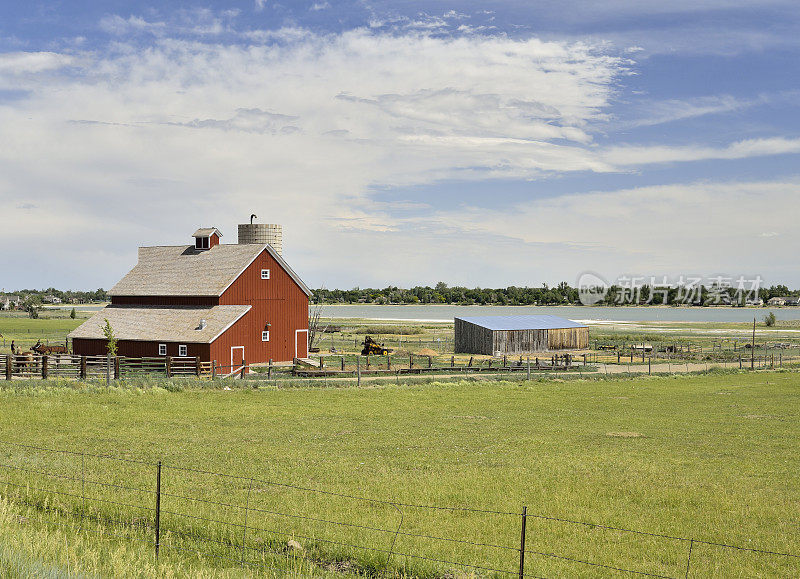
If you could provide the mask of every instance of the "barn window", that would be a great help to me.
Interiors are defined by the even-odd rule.
[[[186,357],[188,354],[186,345],[179,345],[178,350],[178,355],[181,357]]]
[[[166,356],[167,354],[167,345],[165,344],[159,344],[158,347],[158,355],[161,356]]]
[[[263,331],[262,332],[262,341],[264,342],[268,342],[269,340],[269,330],[265,330]]]
[[[262,269],[261,272],[261,279],[266,280],[270,279],[270,269]]]
[[[196,237],[195,240],[195,249],[209,249],[210,245],[210,241],[209,237]]]

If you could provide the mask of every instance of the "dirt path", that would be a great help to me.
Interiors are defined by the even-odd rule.
[[[432,374],[404,374],[364,375],[361,379],[366,382],[383,381],[402,381],[410,378],[449,379],[482,376],[495,377],[499,374],[508,374],[509,378],[513,380],[525,379],[527,372],[523,369],[510,372],[489,372],[485,370],[480,372],[452,372]],[[728,362],[704,362],[674,363],[668,362],[652,364],[649,369],[652,374],[662,373],[681,374],[706,371],[714,368],[739,369],[739,360]],[[648,374],[648,364],[600,364],[594,365],[594,371],[587,368],[583,370],[581,365],[577,365],[569,372],[571,376],[585,374],[589,376],[604,375]],[[297,378],[312,383],[349,383],[357,380],[356,376],[333,376],[309,378]],[[566,372],[538,371],[531,369],[532,378],[555,375],[560,376]],[[743,362],[742,368],[749,369],[749,363]],[[775,367],[778,367],[777,361]]]

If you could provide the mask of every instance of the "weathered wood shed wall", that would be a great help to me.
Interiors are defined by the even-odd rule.
[[[470,318],[455,318],[454,322],[455,340],[454,344],[456,353],[466,353],[492,355],[496,353],[513,354],[569,349],[584,349],[589,346],[588,327],[556,316],[487,316]]]

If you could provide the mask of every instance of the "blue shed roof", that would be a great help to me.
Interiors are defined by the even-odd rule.
[[[581,328],[586,326],[582,324],[563,318],[551,315],[519,315],[517,316],[490,316],[462,317],[454,318],[467,322],[495,331],[515,330],[548,329]]]

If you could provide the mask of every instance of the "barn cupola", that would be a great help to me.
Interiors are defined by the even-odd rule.
[[[199,228],[193,235],[195,242],[195,250],[208,250],[219,244],[222,234],[217,228],[213,227],[209,228]]]

